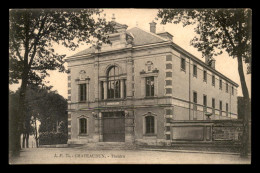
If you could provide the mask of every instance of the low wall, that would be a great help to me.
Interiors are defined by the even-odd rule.
[[[218,145],[222,146],[231,145],[231,146],[238,145],[238,147],[241,143],[243,128],[242,121],[240,120],[206,120],[202,121],[196,120],[194,121],[173,121],[172,120],[170,129],[171,131],[171,141],[172,145],[181,144],[199,144]]]

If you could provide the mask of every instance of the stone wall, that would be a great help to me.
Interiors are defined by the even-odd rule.
[[[242,121],[238,120],[209,120],[207,121],[172,121],[171,124],[171,143],[174,144],[202,144],[223,145],[240,145],[241,143],[241,139],[243,130]]]

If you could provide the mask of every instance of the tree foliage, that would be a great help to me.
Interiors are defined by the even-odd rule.
[[[102,11],[98,9],[81,9],[77,10],[73,9],[57,9],[53,10],[49,9],[28,9],[24,10],[18,9],[10,10],[9,25],[10,32],[9,33],[9,51],[10,73],[9,83],[18,83],[18,79],[22,79],[22,73],[27,73],[29,76],[28,82],[33,83],[40,84],[47,75],[49,75],[46,70],[54,70],[58,69],[61,73],[66,69],[63,67],[65,54],[60,55],[54,52],[54,44],[60,44],[72,50],[78,47],[80,43],[92,43],[97,46],[104,42],[108,42],[105,33],[113,31],[113,27],[103,18],[99,18]],[[97,19],[94,18],[96,14]],[[92,41],[96,38],[95,42]]]
[[[64,121],[62,122],[67,122],[67,116],[66,112],[67,106],[67,101],[60,95],[55,92],[48,89],[37,87],[30,87],[27,89],[26,100],[26,115],[29,116],[35,116],[41,122],[41,126],[40,127],[41,131],[52,131],[55,126],[56,129],[56,123],[59,122]]]
[[[48,88],[42,87],[28,86],[27,89],[25,103],[26,106],[24,110],[25,110],[26,120],[27,123],[30,123],[30,126],[32,126],[32,117],[36,117],[41,123],[42,125],[46,127],[42,127],[43,131],[51,131],[53,130],[53,126],[57,121],[61,122],[62,121],[64,126],[64,122],[67,122],[67,116],[66,112],[67,106],[67,102],[62,96],[58,94],[54,91],[52,91]],[[15,92],[11,92],[9,97],[10,101],[10,108],[9,106],[10,111],[9,113],[13,115],[17,113],[17,106],[19,95],[19,89]],[[29,133],[33,132],[31,128],[29,127],[30,132]],[[50,125],[47,127],[45,126]]]
[[[19,123],[10,123],[10,128],[16,130],[12,134],[16,140],[10,147],[13,156],[18,156],[20,153],[19,145],[20,135],[26,122],[25,119],[26,115],[24,115],[26,90],[28,84],[37,86],[42,85],[45,77],[49,75],[47,70],[57,70],[60,72],[65,72],[64,61],[65,54],[59,54],[55,52],[54,47],[55,44],[60,44],[69,49],[74,50],[78,47],[80,43],[92,43],[96,48],[100,48],[102,43],[109,43],[108,36],[105,34],[109,32],[114,32],[114,28],[111,22],[106,22],[105,18],[100,17],[102,10],[98,9],[18,9],[13,9],[9,11],[9,84],[18,83],[21,79],[21,84],[18,103],[18,112],[15,121]],[[15,119],[11,119],[12,122]]]
[[[241,55],[244,61],[244,62],[248,64],[248,73],[251,73],[251,46],[252,42],[251,29],[251,9],[164,9],[158,11],[158,17],[162,19],[162,24],[171,23],[177,24],[181,22],[184,27],[188,25],[196,25],[195,32],[199,36],[196,36],[191,40],[191,44],[201,52],[205,56],[206,55],[210,57],[220,55],[225,51],[232,57],[235,58],[239,55]]]

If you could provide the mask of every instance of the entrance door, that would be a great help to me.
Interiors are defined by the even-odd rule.
[[[119,111],[117,112],[104,112],[102,113],[103,117],[103,141],[106,142],[124,142],[125,140],[125,124],[124,113],[123,111]]]

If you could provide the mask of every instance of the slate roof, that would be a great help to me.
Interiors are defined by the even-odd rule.
[[[149,44],[158,43],[167,41],[167,40],[153,33],[149,32],[137,27],[135,27],[125,31],[128,33],[134,36],[133,45],[133,46],[137,46]],[[95,48],[94,47],[90,47],[90,48],[84,50],[77,53],[71,56],[78,56],[88,54],[94,53],[95,52]]]
[[[151,44],[164,42],[168,42],[169,40],[166,39],[155,34],[137,27],[134,27],[126,31],[128,35],[129,34],[132,36],[134,36],[133,42],[133,46],[138,46]],[[93,47],[89,47],[91,48],[86,49],[75,54],[69,57],[84,55],[88,54],[95,53],[95,48]],[[227,77],[216,70],[214,69],[210,69],[219,75],[227,79],[237,86],[239,85],[236,83],[228,78]],[[175,46],[182,50],[186,52],[186,51],[174,43],[173,43]],[[202,62],[200,63],[204,63],[204,62],[195,57],[194,58],[196,59],[200,61]],[[187,52],[189,54],[192,56],[191,54]]]
[[[95,53],[95,48],[93,47],[89,47],[91,48],[86,49],[75,54],[70,57],[74,56],[78,56],[88,54]]]
[[[156,35],[156,34],[146,31],[137,27],[134,27],[134,28],[127,30],[127,32],[132,33],[134,36],[134,46],[137,46],[149,44],[158,43],[167,41],[167,40],[161,37]]]

